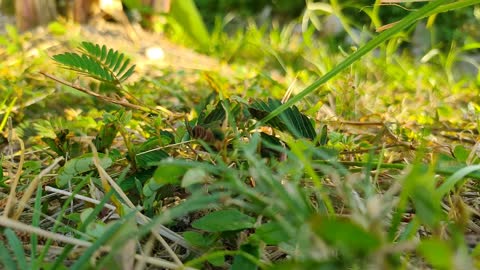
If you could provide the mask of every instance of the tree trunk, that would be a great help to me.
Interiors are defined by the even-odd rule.
[[[83,24],[83,23],[87,23],[93,12],[94,6],[96,6],[98,1],[92,0],[74,0],[72,14],[73,12],[73,18],[75,22]]]
[[[15,9],[16,23],[19,30],[23,31],[39,25],[45,24],[55,19],[57,15],[56,9],[56,5],[55,0],[15,0]]]

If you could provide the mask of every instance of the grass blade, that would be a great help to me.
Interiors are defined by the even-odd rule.
[[[108,200],[110,200],[111,195],[113,195],[114,191],[112,188],[108,193],[106,193],[102,199],[99,204],[98,203],[92,212],[87,218],[80,226],[78,230],[82,232],[84,232],[87,226],[96,218],[103,208],[103,207]],[[50,269],[58,269],[56,268],[61,266],[60,265],[67,257],[72,249],[73,249],[74,245],[69,245],[65,246],[61,254],[58,256],[53,264]]]
[[[93,244],[93,245],[88,248],[72,266],[70,269],[75,270],[85,269],[94,253],[102,246],[120,229],[124,222],[120,220],[114,224],[99,238]],[[130,213],[123,218],[126,220],[132,218],[136,214],[135,210]]]
[[[459,170],[452,175],[437,189],[437,193],[442,197],[446,195],[450,190],[452,190],[455,185],[456,184],[463,179],[469,174],[475,171],[476,171],[480,170],[480,165],[471,165],[473,166],[468,166]]]
[[[6,247],[5,246],[3,242],[0,242],[0,265],[3,265],[4,268],[2,269],[18,269],[10,253]]]
[[[30,269],[28,266],[26,257],[24,251],[23,246],[21,242],[18,238],[14,231],[9,228],[7,228],[4,233],[7,239],[9,244],[12,249],[17,262],[18,268],[21,269]]]
[[[42,205],[41,201],[42,193],[42,187],[40,184],[37,188],[37,191],[35,199],[33,215],[32,220],[32,225],[35,227],[39,227],[40,219],[40,215],[42,212],[42,208],[41,210]],[[32,269],[38,269],[38,261],[36,261],[37,255],[38,238],[36,234],[32,232],[31,239],[31,247]]]

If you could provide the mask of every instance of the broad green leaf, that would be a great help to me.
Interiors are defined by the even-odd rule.
[[[421,165],[417,165],[412,168],[409,174],[405,176],[404,188],[403,192],[412,200],[418,217],[422,223],[432,226],[438,225],[442,217],[442,213],[440,201],[441,197],[435,192],[436,178],[433,170]]]
[[[110,225],[97,221],[95,221],[88,224],[85,229],[85,233],[95,238],[96,239],[101,237],[107,230],[109,226]]]
[[[65,163],[64,167],[60,169],[56,182],[57,186],[61,188],[66,186],[69,180],[78,175],[92,170],[96,169],[95,165],[93,161],[93,154],[89,153],[76,158],[72,159]],[[100,165],[105,169],[109,167],[113,164],[112,158],[104,154],[99,153]]]
[[[203,119],[200,116],[197,124],[198,125],[199,124],[204,125],[208,125],[214,123],[219,123],[223,122],[226,116],[225,110],[223,107],[221,102],[218,102],[214,110],[212,111]]]
[[[250,269],[254,270],[258,268],[257,264],[244,256],[240,254],[239,254],[234,257],[234,258],[231,270],[239,270]],[[246,253],[251,255],[254,258],[258,260],[260,255],[260,250],[258,245],[251,243],[247,243],[240,246],[240,250]]]
[[[313,125],[309,118],[300,112],[296,106],[292,106],[291,108],[288,108],[284,111],[277,117],[273,118],[266,123],[269,124],[273,127],[278,129],[282,131],[287,131],[291,133],[294,137],[299,138],[306,138],[314,140],[316,136],[316,133]],[[250,105],[248,109],[251,114],[256,118],[260,120],[265,117],[271,112],[277,108],[282,105],[279,100],[269,98],[267,103],[263,101],[259,100],[254,100]]]
[[[225,257],[223,256],[215,256],[213,257],[208,259],[207,261],[213,265],[213,266],[220,267],[224,266],[225,262]]]
[[[271,222],[263,224],[255,230],[255,236],[260,240],[264,242],[268,245],[277,245],[282,242],[286,242],[289,241],[288,236],[282,228],[279,223],[275,222]]]
[[[143,194],[148,197],[153,195],[155,191],[156,191],[162,187],[167,184],[176,184],[180,183],[180,178],[184,175],[188,168],[184,166],[179,165],[175,164],[170,164],[167,162],[161,162],[158,166],[152,178],[147,181],[143,188]]]
[[[328,141],[328,130],[326,125],[323,125],[323,126],[321,130],[321,135],[320,133],[318,144],[321,146],[326,145]]]
[[[93,142],[95,146],[99,152],[104,152],[111,147],[112,144],[118,132],[118,126],[113,123],[107,123],[109,124],[105,124],[101,127],[99,132],[95,138]]]
[[[281,142],[281,140],[276,137],[272,135],[268,135],[268,134],[261,132],[263,133],[260,133],[261,138],[260,153],[262,157],[280,157],[281,153],[278,149],[278,148],[282,148],[284,147]]]
[[[205,183],[205,180],[206,182],[208,175],[206,171],[200,168],[193,168],[191,169],[190,169],[184,174],[181,185],[183,187],[188,187],[192,185],[197,184]]]
[[[183,236],[186,241],[191,245],[195,247],[206,248],[210,246],[214,243],[216,236],[209,235],[205,235],[201,233],[192,231],[188,231],[183,233]]]
[[[422,241],[418,247],[418,251],[427,261],[431,265],[436,269],[443,269],[447,270],[449,269],[453,269],[453,262],[455,254],[454,250],[450,247],[448,243],[439,239],[427,239]]]
[[[197,9],[193,0],[184,0],[180,1],[172,1],[171,4],[170,16],[182,27],[182,29],[191,39],[199,44],[201,48],[205,49],[208,48],[209,40],[209,35],[206,27],[202,19],[200,14]]]
[[[158,164],[158,162],[168,157],[168,153],[158,148],[160,147],[160,139],[157,137],[152,137],[138,146],[137,146],[135,151],[136,153],[135,160],[137,167],[146,169],[154,165],[151,164]]]
[[[465,147],[461,145],[456,145],[453,151],[456,160],[462,163],[466,163],[467,160],[470,154],[470,153]]]
[[[381,243],[381,239],[375,234],[364,229],[364,228],[350,220],[345,218],[335,218],[317,215],[310,222],[310,226],[314,233],[329,245],[337,249],[342,254],[346,256],[365,256],[371,253],[380,247]]]
[[[206,231],[211,232],[215,232],[232,231],[245,229],[254,227],[255,219],[235,209],[231,209],[229,210],[221,210],[212,212],[201,218],[197,220],[192,223],[192,227]]]
[[[160,146],[163,146],[168,145],[174,143],[174,139],[175,139],[174,135],[170,132],[162,130],[161,132],[160,130],[159,142]]]
[[[287,260],[285,261],[281,261],[273,264],[269,267],[265,269],[270,270],[308,270],[312,269],[319,270],[333,270],[348,269],[352,267],[347,267],[344,263],[337,261],[331,261],[325,260],[327,261],[307,260],[303,261],[297,260]]]

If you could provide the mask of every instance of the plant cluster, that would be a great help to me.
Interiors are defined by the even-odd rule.
[[[467,194],[478,191],[480,161],[474,148],[462,144],[452,145],[449,151],[437,151],[442,145],[430,137],[441,134],[445,137],[461,134],[457,129],[439,126],[459,124],[464,119],[475,124],[460,127],[476,135],[478,131],[479,102],[469,92],[479,84],[450,76],[452,66],[436,70],[436,77],[407,82],[413,71],[426,72],[388,53],[395,36],[416,21],[446,7],[453,9],[463,7],[440,0],[428,4],[361,47],[343,55],[338,63],[326,53],[325,62],[299,61],[297,55],[288,54],[290,44],[282,38],[291,32],[273,32],[269,37],[273,44],[268,48],[285,76],[293,74],[308,87],[295,93],[292,86],[280,99],[276,93],[284,89],[283,84],[265,73],[249,78],[253,82],[247,90],[230,90],[232,82],[210,73],[202,73],[200,78],[206,82],[207,94],[191,93],[191,97],[176,89],[188,76],[172,73],[159,78],[144,78],[132,84],[126,83],[136,70],[125,54],[103,45],[82,41],[76,51],[57,54],[51,58],[62,67],[88,78],[80,81],[63,79],[42,71],[43,75],[66,89],[74,89],[103,110],[91,110],[86,117],[72,109],[64,111],[68,120],[38,121],[32,124],[42,145],[37,160],[26,160],[25,144],[10,126],[8,149],[18,145],[20,154],[4,157],[0,182],[9,192],[0,221],[4,241],[0,243],[0,261],[6,269],[142,269],[147,265],[163,269],[395,269],[427,266],[442,269],[473,269],[479,266],[480,245],[470,245],[465,236],[477,231],[477,215]],[[357,109],[357,105],[365,101],[356,91],[362,91],[354,78],[369,71],[369,66],[359,67],[354,63],[380,45],[384,57],[366,63],[384,62],[385,69],[371,76],[379,80],[401,75],[390,86],[396,96],[372,98],[369,102],[386,104],[384,113],[403,117],[404,111],[387,111],[415,96],[419,103],[423,100],[432,111],[416,115],[415,122],[386,122],[367,115],[369,108]],[[447,101],[431,104],[437,87],[451,86],[452,95],[471,99],[462,117],[453,115],[457,108]],[[333,114],[341,116],[340,121],[318,120],[317,114],[329,98]],[[321,77],[316,81],[298,71],[304,62],[308,62]],[[226,57],[248,52],[240,47],[219,48],[216,52]],[[15,104],[14,92],[8,92],[1,107],[9,115]],[[240,45],[219,34],[215,41]],[[160,90],[173,96],[174,101],[158,96]],[[339,74],[345,77],[331,85],[328,80]],[[31,127],[27,124],[16,129],[26,135]],[[257,29],[249,29],[253,40],[262,33]],[[19,80],[2,84],[10,87],[24,84]],[[414,92],[420,87],[432,87],[432,91]],[[47,196],[46,191],[67,196]],[[420,104],[408,108],[418,112]],[[358,120],[361,116],[368,117],[368,121]],[[254,54],[250,59],[263,59]],[[27,234],[15,234],[14,229]],[[451,57],[444,61],[453,64]]]

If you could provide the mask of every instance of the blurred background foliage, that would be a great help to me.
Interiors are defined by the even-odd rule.
[[[117,5],[123,5],[132,21],[140,14],[143,25],[150,29],[164,31],[165,26],[155,27],[155,23],[165,24],[166,20],[152,20],[153,17],[166,17],[169,25],[178,23],[175,30],[182,29],[200,43],[203,48],[207,47],[205,28],[212,34],[218,26],[218,22],[229,18],[228,26],[222,29],[234,33],[240,28],[248,27],[249,20],[254,18],[259,27],[272,27],[271,22],[283,25],[296,21],[302,24],[302,30],[305,31],[304,24],[307,17],[319,32],[332,32],[329,27],[344,28],[333,31],[343,38],[346,32],[359,46],[359,40],[352,36],[352,32],[362,33],[366,31],[372,33],[380,26],[396,22],[421,6],[421,2],[406,1],[398,4],[380,4],[380,0],[319,0],[209,0],[117,0]],[[463,45],[470,39],[478,39],[480,35],[475,28],[480,22],[480,6],[471,6],[452,12],[441,13],[429,20],[430,26],[427,33],[422,31],[421,35],[428,35],[429,44],[436,48],[449,49],[453,41],[458,47]],[[72,1],[50,0],[37,0],[37,5],[45,6],[45,10],[50,10],[53,17],[58,13],[63,16],[73,16],[74,20],[81,23],[94,11],[93,6],[100,6],[109,1],[95,0],[80,0]],[[24,0],[1,0],[0,5],[3,14],[13,14],[15,6],[34,9],[34,1]],[[24,14],[24,21],[35,20],[42,22],[44,14]],[[415,33],[413,26],[408,34],[410,37]],[[332,14],[337,20],[328,17]],[[17,17],[17,26],[21,24]],[[57,10],[51,10],[54,6]],[[51,21],[51,17],[45,19]],[[202,18],[205,26],[201,22]],[[341,39],[336,41],[345,41]]]
[[[337,6],[352,25],[361,30],[365,25],[371,30],[375,30],[372,23],[372,19],[366,10],[372,9],[375,1],[371,0],[352,0],[338,1],[324,0],[320,1],[298,0],[194,0],[203,17],[206,24],[210,29],[214,26],[215,18],[221,17],[222,18],[229,14],[233,14],[242,20],[252,16],[272,16],[273,19],[282,22],[288,22],[302,16],[306,9],[308,3],[324,3],[333,6]],[[432,29],[432,36],[434,43],[440,43],[448,47],[450,42],[454,41],[461,45],[470,36],[479,37],[478,31],[475,31],[475,25],[478,25],[480,16],[480,7],[468,7],[457,11],[439,14],[435,19],[434,29]],[[383,5],[379,8],[378,13],[380,21],[384,24],[392,23],[401,19],[423,4],[408,2],[401,5]]]

